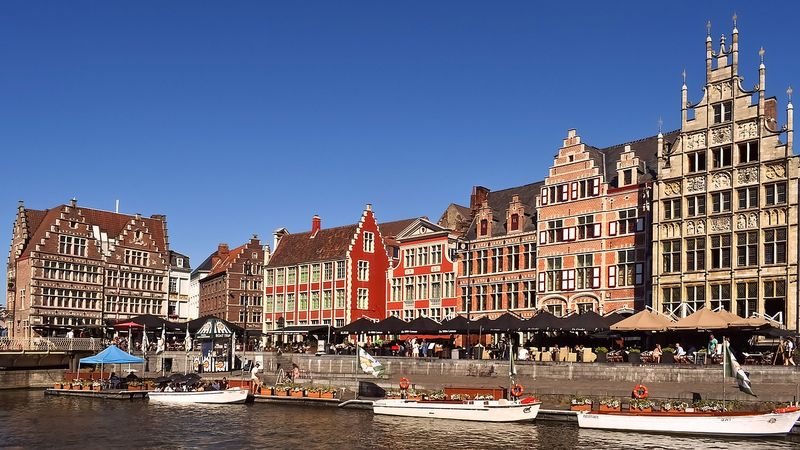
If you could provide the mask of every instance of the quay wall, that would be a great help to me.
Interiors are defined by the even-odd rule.
[[[38,388],[52,387],[53,383],[63,380],[65,369],[36,369],[34,370],[6,370],[0,371],[0,389],[15,389]]]

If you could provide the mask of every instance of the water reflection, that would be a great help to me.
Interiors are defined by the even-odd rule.
[[[405,419],[374,415],[369,411],[260,404],[242,405],[173,406],[149,403],[143,400],[123,401],[61,397],[44,397],[41,391],[0,392],[3,407],[0,411],[0,446],[15,446],[29,448],[201,448],[396,449],[402,450],[462,448],[483,449],[506,448],[587,448],[592,449],[615,448],[696,448],[719,449],[737,446],[750,449],[797,448],[800,439],[737,439],[647,435],[578,429],[576,423],[540,422],[521,424],[485,424],[447,420]]]

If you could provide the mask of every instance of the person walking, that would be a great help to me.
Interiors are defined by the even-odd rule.
[[[254,394],[258,394],[260,392],[261,382],[258,373],[261,370],[259,362],[256,362],[253,366],[251,370],[251,380],[252,390]]]

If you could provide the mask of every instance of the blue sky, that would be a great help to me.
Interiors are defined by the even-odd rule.
[[[379,221],[426,215],[436,220],[449,202],[467,203],[471,187],[477,183],[497,190],[542,179],[568,128],[577,128],[584,141],[602,147],[656,134],[659,116],[668,130],[679,127],[681,70],[687,69],[690,99],[698,100],[703,85],[705,24],[710,18],[716,47],[721,33],[731,34],[731,13],[739,13],[741,72],[749,89],[757,82],[758,48],[765,46],[768,95],[778,96],[782,118],[788,84],[800,85],[795,30],[800,5],[735,2],[498,2],[376,2],[370,1],[236,2],[170,1],[107,2],[13,1],[0,2],[0,234],[8,245],[18,199],[31,208],[50,208],[76,197],[80,205],[111,210],[119,198],[123,213],[167,214],[171,248],[188,254],[196,266],[222,241],[236,246],[256,232],[268,243],[275,228],[306,231],[315,212],[326,227],[356,222],[366,203],[372,203]]]

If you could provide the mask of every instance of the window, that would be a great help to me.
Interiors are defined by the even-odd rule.
[[[372,253],[374,252],[375,237],[374,233],[370,232],[364,232],[363,249],[365,252]]]
[[[525,269],[531,269],[535,268],[536,264],[536,248],[535,244],[529,243],[525,245]]]
[[[554,220],[548,222],[547,238],[547,242],[561,242],[564,234],[563,231],[563,220]]]
[[[427,290],[428,286],[428,275],[417,276],[417,299],[428,299],[428,294]]]
[[[492,250],[493,257],[492,255],[492,260],[493,272],[503,272],[503,248],[496,248]]]
[[[369,281],[369,262],[361,260],[358,263],[358,268],[357,277],[359,281]]]
[[[301,284],[303,284],[308,283],[309,277],[309,267],[304,265],[300,267],[300,275],[299,279]]]
[[[182,258],[176,258],[176,266],[179,267],[183,267],[184,261],[184,259]]]
[[[431,259],[430,263],[433,265],[438,265],[442,263],[442,246],[440,245],[435,245],[431,247]]]
[[[738,144],[739,154],[739,163],[743,164],[746,163],[757,162],[759,159],[759,154],[758,141],[752,141],[750,142],[742,143]]]
[[[337,289],[335,293],[335,308],[341,309],[345,307],[345,290],[343,289]]]
[[[415,299],[414,294],[414,278],[412,277],[406,277],[405,280],[405,294],[404,298],[406,301]]]
[[[285,272],[283,268],[281,268],[276,270],[276,285],[281,286],[285,285],[284,284],[284,278]]]
[[[143,251],[133,250],[126,249],[124,253],[124,263],[128,265],[147,266],[149,262],[149,254]],[[72,253],[82,257],[85,253],[85,239],[81,239],[84,243],[84,250],[80,253]]]
[[[631,185],[633,182],[633,169],[628,169],[623,171],[623,184],[624,186]]]
[[[664,219],[667,220],[677,219],[681,218],[681,199],[671,199],[663,201],[664,211]]]
[[[451,273],[444,274],[444,297],[451,298],[455,296],[455,273]]]
[[[600,282],[600,267],[593,267],[593,254],[582,254],[576,256],[577,276],[577,288],[582,289],[599,288]]]
[[[256,311],[254,311],[253,313],[252,311],[251,319],[252,323],[256,324],[261,323],[261,313]]]
[[[439,308],[430,308],[428,317],[429,317],[434,320],[438,321],[440,318],[440,313],[441,309]],[[423,345],[427,345],[427,343],[423,343]]]
[[[247,320],[246,310],[242,309],[240,310],[239,311],[239,322],[242,323],[246,322]]]
[[[311,309],[314,310],[319,310],[320,308],[320,293],[315,291],[311,293]]]
[[[547,258],[546,267],[546,291],[552,291],[560,289],[562,284],[562,257],[555,257],[553,258]]]
[[[346,270],[346,265],[344,261],[339,261],[337,262],[336,263],[336,278],[339,279],[343,279],[345,278]]]
[[[701,238],[690,238],[686,239],[687,271],[696,271],[705,269],[705,237]]]
[[[718,213],[727,212],[731,211],[731,191],[725,191],[721,192],[717,192],[712,194],[712,213]]]
[[[404,250],[404,266],[407,267],[413,267],[415,264],[416,259],[415,258],[415,250],[417,249],[411,248]]]
[[[729,268],[731,263],[731,236],[727,234],[723,235],[719,235],[711,236],[711,269]]]
[[[644,229],[644,218],[637,218],[637,213],[636,209],[628,209],[626,210],[619,211],[618,230],[618,234],[627,234],[645,230]],[[680,204],[678,200],[677,204],[678,206],[678,213],[680,216]]]
[[[325,262],[323,268],[323,281],[328,281],[332,280],[333,276],[333,263],[329,262]]]
[[[266,295],[265,298],[265,307],[266,311],[270,312],[273,310],[274,298],[272,295]]]
[[[665,273],[676,272],[681,272],[681,240],[672,240],[662,242],[663,270]]]
[[[688,156],[688,172],[698,172],[706,170],[706,155],[704,150],[699,152],[690,153],[686,156]]]
[[[316,283],[320,281],[321,264],[315,264],[313,266],[312,264],[311,277],[311,281],[312,283]]]
[[[764,281],[764,315],[770,318],[777,319],[783,324],[785,320],[786,302],[786,280],[779,279],[781,280],[768,280]]]
[[[178,279],[174,278],[175,277],[170,277],[169,280],[169,292],[172,293],[178,293]],[[245,280],[240,280],[244,283],[246,283]]]
[[[478,250],[478,274],[484,274],[488,272],[488,250]]]
[[[488,233],[488,220],[483,218],[480,222],[480,235],[485,237]]]
[[[753,187],[741,188],[737,190],[738,204],[738,210],[756,208],[759,206],[758,195],[758,186],[751,186]]]
[[[430,274],[430,299],[440,299],[442,296],[442,288],[441,284],[442,276],[441,274]]]
[[[737,233],[737,267],[756,266],[758,263],[758,232],[754,231],[749,232],[743,232]]]
[[[284,310],[284,295],[282,294],[277,294],[275,298],[275,311],[279,312],[283,312]]]
[[[417,249],[417,265],[419,266],[423,266],[428,265],[428,247],[421,247]]]
[[[786,182],[779,182],[764,185],[766,197],[766,205],[775,205],[782,204],[786,203]]]
[[[728,146],[724,147],[716,148],[712,150],[713,158],[713,168],[719,168],[728,167],[732,165],[732,154],[731,147]]]
[[[510,219],[510,229],[511,231],[515,231],[519,229],[519,215],[517,214],[512,214]]]
[[[712,309],[722,308],[728,311],[731,311],[731,284],[713,284],[710,286],[711,290],[711,305]]]
[[[731,121],[732,115],[732,102],[726,101],[713,105],[714,115],[714,123],[716,124]]]
[[[748,281],[746,282],[738,282],[736,285],[736,314],[742,317],[750,317],[758,311],[758,286],[756,281]]]
[[[303,292],[298,295],[298,310],[301,311],[307,311],[308,309],[308,293],[304,292]]]
[[[272,270],[267,270],[266,273],[266,285],[269,286],[273,286],[274,284],[274,271]]]
[[[690,308],[690,311],[694,312],[704,307],[705,305],[705,285],[699,285],[697,286],[686,286],[686,302]]]
[[[764,264],[768,265],[773,264],[785,264],[787,259],[787,228],[775,228],[765,230],[764,235]]]
[[[518,302],[519,291],[519,287],[517,283],[513,282],[514,283],[507,283],[506,286],[507,309],[516,309],[519,307]]]
[[[502,309],[502,297],[503,295],[502,284],[493,284],[492,287],[491,299],[492,301],[492,310],[498,310]]]
[[[487,308],[486,296],[487,298],[486,289],[486,285],[480,285],[476,287],[476,310],[481,311],[485,311]]]
[[[295,294],[293,293],[288,293],[286,296],[286,310],[290,312],[295,310]]]
[[[536,295],[535,285],[533,281],[526,281],[523,285],[524,289],[523,294],[524,303],[523,308],[535,308],[535,299]]]
[[[687,196],[687,216],[690,217],[702,216],[705,215],[705,207],[706,199],[705,195]]]
[[[578,222],[578,239],[584,239],[595,238],[600,236],[600,224],[594,224],[594,215],[586,215],[584,216],[580,216],[577,218]]]
[[[345,323],[343,318],[338,318],[336,319],[335,320],[335,327],[338,328],[344,327]]]
[[[292,267],[294,268],[291,268],[287,269],[287,284],[289,285],[293,285],[297,282],[296,281],[297,268]]]
[[[564,305],[562,304],[549,304],[545,306],[546,310],[552,314],[557,317],[562,317],[564,314]]]
[[[402,301],[402,278],[393,278],[391,281],[391,296],[390,301]]]
[[[520,261],[519,250],[518,246],[514,245],[507,248],[507,253],[505,270],[510,271],[520,270]]]

